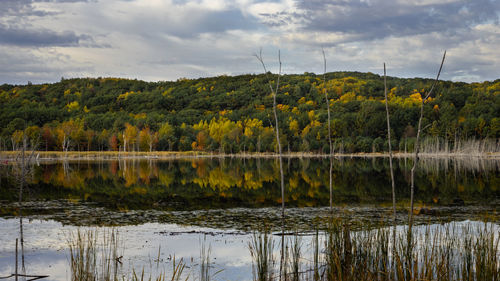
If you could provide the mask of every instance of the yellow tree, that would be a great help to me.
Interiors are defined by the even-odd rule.
[[[90,150],[94,136],[96,135],[94,131],[89,129],[85,132],[85,136],[87,141],[87,151],[91,151]]]
[[[223,149],[222,143],[224,136],[227,136],[236,141],[237,141],[239,136],[238,127],[236,123],[225,118],[221,118],[217,121],[214,117],[210,122],[208,128],[210,137],[216,141],[219,145],[221,152]]]
[[[124,151],[130,150],[130,146],[134,147],[135,144],[137,139],[138,131],[136,127],[128,123],[125,124],[125,129],[123,133],[123,137]]]
[[[15,130],[11,137],[12,150],[14,151],[18,150],[19,146],[22,142],[24,136],[24,132],[20,130]]]
[[[158,132],[154,132],[150,130],[151,129],[147,126],[140,131],[139,136],[139,145],[142,151],[145,151],[149,149],[149,152],[152,152],[154,146],[158,141]]]
[[[263,122],[260,120],[255,118],[253,119],[245,119],[244,124],[243,122],[244,128],[243,134],[248,137],[251,137],[260,133],[260,132],[263,128]]]
[[[77,146],[78,151],[80,151],[80,147],[81,143],[85,140],[84,121],[81,119],[75,119],[73,123],[74,127],[74,129],[70,135],[70,137],[72,140]]]
[[[294,136],[298,136],[300,129],[300,127],[298,121],[294,119],[291,119],[289,123],[289,128],[291,132],[292,132]]]
[[[58,142],[61,147],[63,151],[67,152],[71,144],[77,140],[83,132],[83,121],[79,119],[75,120],[71,119],[60,124],[56,130],[57,138]]]

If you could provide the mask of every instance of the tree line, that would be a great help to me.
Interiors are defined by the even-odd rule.
[[[157,150],[182,151],[193,150],[226,153],[257,152],[277,152],[276,134],[274,129],[273,96],[268,86],[275,76],[262,74],[257,75],[223,76],[195,79],[180,79],[176,81],[154,82],[113,78],[94,78],[62,79],[58,83],[34,85],[0,85],[0,150],[17,150],[25,137],[40,150],[117,151],[153,151]],[[353,72],[332,72],[324,76],[311,73],[299,75],[282,75],[276,97],[280,134],[279,138],[284,152],[304,152],[329,153],[330,148],[328,135],[330,131],[333,152],[367,152],[388,150],[383,79],[377,74]],[[453,144],[461,140],[500,138],[500,80],[478,83],[470,83],[443,81],[437,85],[433,95],[424,102],[423,136],[437,138]],[[422,99],[421,94],[429,89],[432,83],[432,79],[387,77],[389,111],[391,116],[392,149],[412,151]],[[324,91],[328,92],[331,118],[329,131],[328,122]]]

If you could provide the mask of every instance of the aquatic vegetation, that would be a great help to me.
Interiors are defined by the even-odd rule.
[[[443,225],[426,225],[412,228],[412,234],[408,236],[408,226],[400,226],[395,245],[392,243],[390,227],[352,231],[349,224],[344,221],[332,221],[327,231],[320,234],[325,242],[322,246],[317,242],[318,238],[314,236],[309,252],[313,253],[313,263],[304,263],[305,257],[301,255],[299,234],[295,234],[291,240],[291,254],[285,253],[285,263],[293,266],[282,276],[276,275],[278,271],[276,264],[268,261],[275,258],[270,254],[270,248],[273,243],[266,232],[254,235],[250,248],[250,252],[253,258],[254,280],[288,280],[404,280],[414,281],[419,280],[500,280],[500,238],[498,225],[489,223],[478,226],[449,224]]]
[[[267,231],[259,233],[254,233],[252,240],[249,244],[249,248],[253,261],[252,265],[252,269],[254,280],[263,281],[274,280],[274,269],[276,262],[274,255],[274,242],[272,238]]]
[[[68,243],[70,259],[71,275],[71,280],[80,280],[84,281],[89,280],[100,280],[105,281],[118,280],[118,272],[121,261],[121,256],[117,255],[120,248],[119,243],[118,234],[115,230],[111,230],[102,234],[102,242],[100,245],[99,232],[96,230],[79,231],[75,233],[69,235]]]

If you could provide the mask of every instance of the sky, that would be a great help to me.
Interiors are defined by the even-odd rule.
[[[283,74],[300,74],[306,72],[323,73],[322,48],[326,53],[327,71],[358,71],[382,74],[384,61],[387,65],[388,76],[435,78],[444,50],[447,55],[441,79],[468,82],[500,79],[500,0],[262,0],[38,0],[0,0],[0,83],[18,84],[56,82],[62,78],[89,77],[118,77],[154,81],[158,81],[264,72],[254,55],[262,50],[263,58],[269,71],[278,72],[278,49],[281,53]]]

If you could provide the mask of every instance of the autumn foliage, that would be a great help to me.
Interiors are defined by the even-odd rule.
[[[244,75],[235,77],[225,76],[197,79],[183,79],[173,82],[148,83],[143,81],[109,78],[70,79],[51,84],[17,86],[0,85],[0,150],[18,150],[24,135],[41,150],[77,151],[153,151],[157,150],[180,151],[192,150],[223,153],[276,152],[276,146],[272,108],[273,100],[268,87],[269,78],[264,75]],[[371,73],[337,72],[326,74],[326,84],[321,76],[310,73],[299,75],[283,75],[277,95],[277,111],[280,129],[280,139],[284,152],[293,151],[328,153],[327,110],[324,105],[324,90],[328,92],[331,115],[331,136],[335,152],[367,152],[387,150],[383,82],[381,77]],[[500,80],[480,83],[441,82],[424,105],[423,135],[453,145],[461,141],[475,139],[500,138]],[[422,95],[433,82],[428,79],[403,79],[388,77],[388,97],[394,150],[411,150]]]

